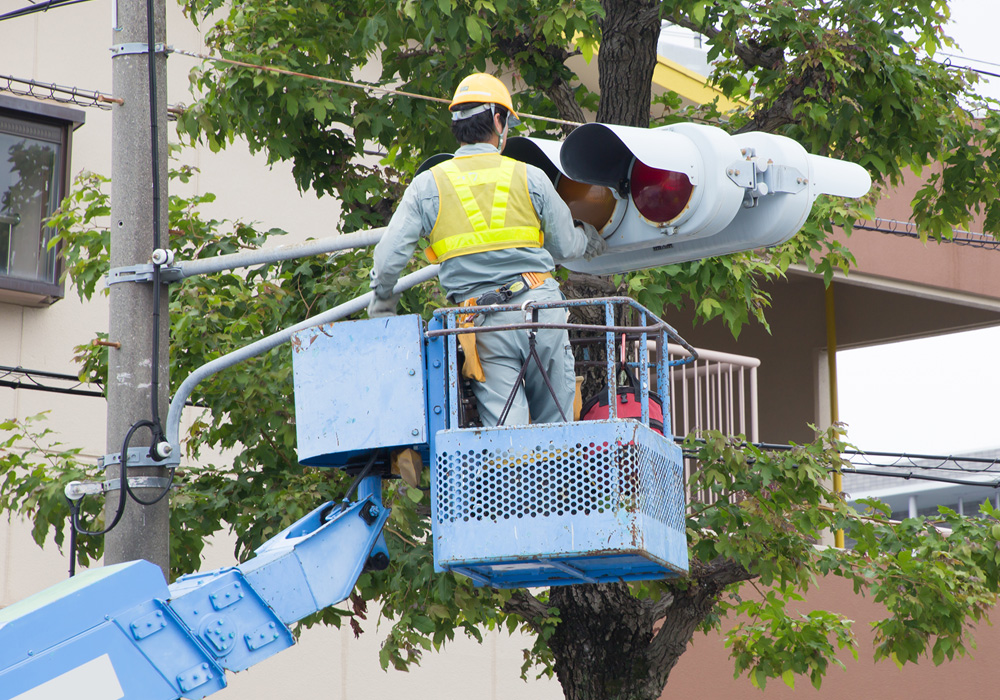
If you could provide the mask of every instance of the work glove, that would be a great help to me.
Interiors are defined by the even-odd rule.
[[[372,298],[368,307],[368,314],[369,318],[391,317],[396,315],[396,310],[398,302],[400,298],[400,294],[394,294],[387,298],[380,298],[373,292]]]
[[[583,233],[587,236],[587,246],[584,255],[585,260],[589,261],[595,257],[602,255],[607,249],[607,243],[595,227],[589,223],[584,221],[576,220],[574,222],[578,228],[582,229]]]

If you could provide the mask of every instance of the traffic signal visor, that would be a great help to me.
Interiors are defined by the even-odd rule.
[[[609,252],[590,261],[578,260],[563,263],[570,269],[597,274],[611,274],[775,245],[787,240],[802,227],[818,194],[859,197],[867,192],[872,182],[866,171],[856,164],[808,154],[799,143],[784,137],[756,132],[732,136],[713,126],[683,123],[657,129],[648,129],[591,123],[579,127],[562,143],[540,139],[511,138],[504,154],[543,168],[577,219],[589,221],[605,235]]]

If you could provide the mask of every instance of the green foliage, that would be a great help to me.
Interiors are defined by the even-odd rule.
[[[60,442],[56,441],[52,430],[41,425],[47,416],[43,413],[21,420],[0,420],[0,511],[7,512],[8,521],[15,515],[32,521],[32,538],[42,547],[50,535],[61,550],[68,532],[69,503],[64,494],[64,486],[72,481],[94,480],[101,473],[96,467],[80,457],[81,450],[77,448],[64,448]],[[103,549],[103,539],[83,539],[78,547],[78,562],[83,566],[100,557]],[[87,527],[94,529],[93,522],[100,524],[99,502],[91,500],[83,503],[81,516]]]
[[[102,187],[111,181],[107,178],[93,173],[83,172],[75,179],[73,189],[50,219],[50,224],[57,233],[53,238],[51,245],[56,245],[63,240],[62,232],[78,226],[86,226],[90,235],[80,236],[79,245],[62,247],[64,278],[71,278],[81,299],[90,299],[94,294],[98,285],[106,271],[100,264],[93,264],[93,260],[100,262],[110,245],[110,233],[104,220],[110,215],[109,199],[102,191]]]
[[[937,519],[909,519],[899,523],[890,522],[884,504],[873,502],[864,513],[847,506],[829,487],[830,474],[844,467],[840,454],[845,447],[838,425],[819,436],[816,442],[778,451],[765,451],[717,433],[708,433],[700,440],[689,439],[686,446],[696,455],[701,468],[692,476],[690,487],[699,502],[712,504],[693,507],[687,523],[694,571],[703,563],[725,559],[743,566],[753,584],[720,598],[715,615],[706,621],[705,629],[718,628],[725,617],[736,617],[736,624],[724,633],[738,674],[747,673],[753,685],[763,688],[769,679],[779,678],[792,686],[796,675],[806,675],[817,688],[831,663],[841,665],[836,652],[842,648],[857,656],[851,618],[831,611],[803,611],[800,604],[819,576],[840,576],[851,582],[856,595],[869,596],[886,611],[874,624],[877,659],[890,658],[900,665],[928,658],[936,665],[969,652],[971,626],[987,619],[1000,587],[1000,530],[995,521],[1000,512],[985,502],[980,517],[963,517],[944,507]],[[840,528],[855,545],[848,549],[818,546],[824,534]]]
[[[226,58],[344,81],[355,81],[362,74],[364,83],[448,99],[460,80],[473,69],[485,70],[487,64],[516,67],[528,98],[543,115],[555,114],[551,100],[540,99],[554,81],[567,81],[573,76],[563,63],[575,38],[582,46],[592,46],[595,36],[594,18],[602,12],[595,0],[576,3],[505,0],[406,0],[400,3],[251,0],[224,4],[218,0],[191,0],[184,5],[189,16],[200,22],[219,10],[224,16],[207,29],[207,45]],[[201,97],[178,121],[178,131],[218,149],[242,135],[254,151],[263,150],[271,163],[290,159],[298,186],[337,195],[344,205],[346,230],[382,223],[399,191],[399,178],[431,153],[455,150],[446,113],[437,103],[238,67],[218,65],[195,69],[190,79]],[[376,167],[363,154],[374,149],[389,155]]]

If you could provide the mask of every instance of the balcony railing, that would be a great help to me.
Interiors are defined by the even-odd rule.
[[[761,361],[756,358],[697,348],[697,359],[691,364],[669,368],[671,424],[675,434],[680,437],[708,430],[720,431],[728,435],[744,435],[752,442],[758,442],[758,411],[757,370]],[[669,359],[689,357],[690,353],[681,346],[668,344]],[[692,469],[696,468],[694,460],[685,459],[685,483],[689,484]],[[693,493],[688,489],[688,502],[705,502],[707,494]]]

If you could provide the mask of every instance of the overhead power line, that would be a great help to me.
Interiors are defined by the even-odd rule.
[[[875,218],[870,222],[859,221],[853,225],[853,229],[872,231],[910,238],[920,239],[921,237],[914,222],[879,218]],[[984,233],[967,231],[960,229],[954,229],[952,238],[941,239],[945,242],[992,250],[1000,250],[1000,241],[990,235]]]
[[[271,66],[265,66],[237,60],[221,58],[175,48],[170,48],[170,52],[193,58],[232,65],[272,73],[314,80],[321,82],[360,89],[366,91],[425,100],[439,103],[450,104],[450,99],[429,96],[411,92],[364,83],[343,80],[314,75]],[[521,117],[562,125],[577,126],[582,123],[520,112]]]
[[[1000,457],[949,456],[880,452],[850,451],[844,454],[853,466],[850,470],[845,468],[844,473],[912,480],[919,480],[958,485],[1000,489]]]
[[[87,90],[75,87],[65,86],[0,74],[0,91],[6,91],[17,95],[58,102],[83,107],[96,107],[103,110],[110,110],[113,104],[122,104],[123,100],[95,90]]]
[[[991,458],[848,450],[842,454],[852,465],[843,469],[846,474],[866,475],[1000,489],[1000,458]],[[99,383],[84,382],[74,375],[35,370],[22,367],[0,366],[0,387],[93,397],[104,397],[103,391],[84,389],[88,385],[101,387]],[[757,448],[770,451],[789,450],[794,447],[788,444],[754,443]],[[689,458],[697,458],[693,451],[684,455]],[[677,438],[677,442],[683,442],[683,438]]]
[[[993,72],[975,68],[971,66],[961,66],[952,63],[950,59],[940,63],[947,68],[958,70],[968,71],[987,76],[1000,78],[1000,73]]]
[[[41,100],[50,101],[82,107],[109,110],[115,105],[124,105],[124,100],[100,91],[70,86],[63,86],[53,83],[47,83],[35,80],[0,74],[0,92],[9,92],[15,95]],[[173,120],[184,111],[183,106],[170,106],[167,110],[169,119]]]
[[[950,58],[958,58],[976,63],[980,63],[993,66],[1000,68],[1000,63],[985,60],[971,57],[960,54],[956,54],[944,52],[940,52],[940,55],[946,56]]]
[[[842,473],[894,478],[906,480],[918,480],[965,486],[1000,489],[1000,457],[974,457],[862,451],[858,450],[845,450],[841,456],[851,464],[842,468]],[[763,451],[787,451],[797,447],[789,444],[763,443],[753,443],[753,446]],[[697,451],[685,448],[684,458],[697,459]],[[677,437],[674,441],[681,445],[685,438]]]
[[[56,8],[80,3],[90,1],[88,0],[49,0],[46,2],[34,4],[15,10],[0,15],[0,21],[17,18],[39,12],[47,11]]]
[[[82,388],[90,383],[81,381],[76,375],[56,373],[40,370],[34,370],[21,367],[0,366],[0,387],[38,391],[72,395],[95,397],[104,397],[104,390],[95,390]],[[99,387],[101,384],[92,384]]]

